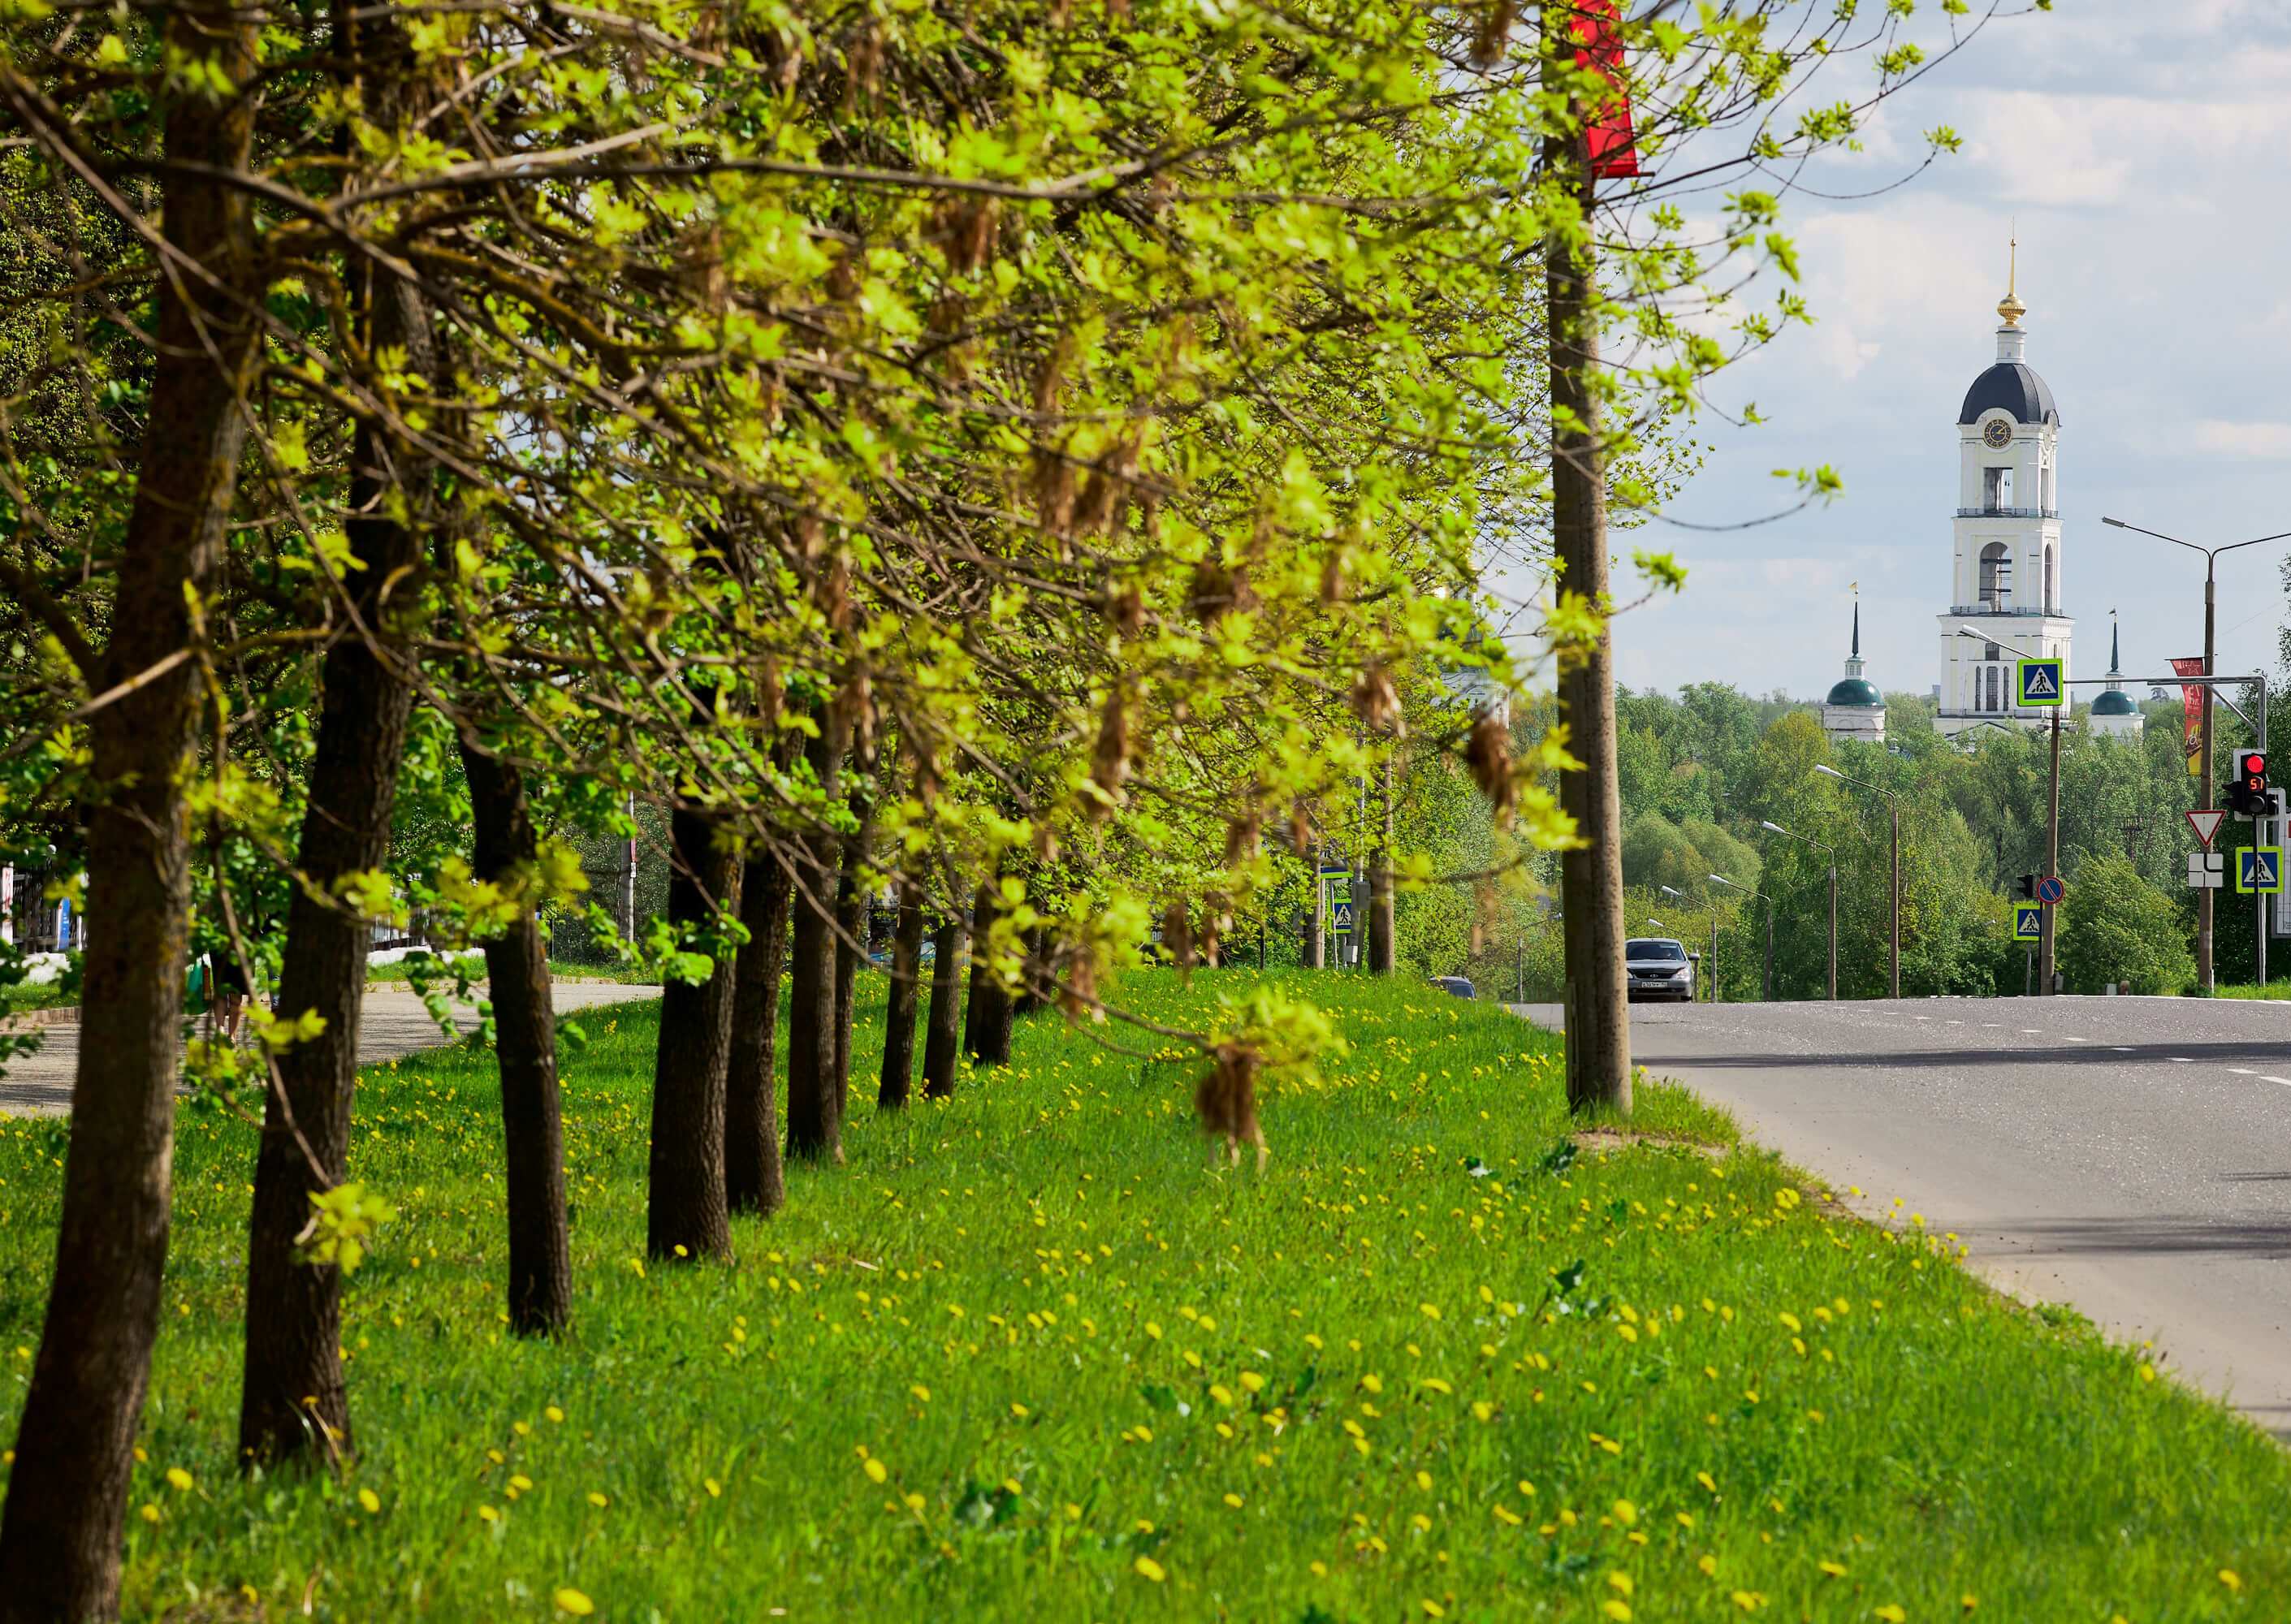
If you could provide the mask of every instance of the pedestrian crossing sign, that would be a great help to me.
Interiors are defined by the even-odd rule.
[[[2271,894],[2282,892],[2282,848],[2277,847],[2239,848],[2237,852],[2237,892],[2244,894],[2262,893]]]
[[[2063,702],[2064,680],[2063,662],[2058,658],[2023,658],[2017,662],[2018,703],[2022,706],[2060,706]]]
[[[2037,904],[2015,904],[2014,938],[2018,943],[2035,943],[2041,940],[2044,906]]]
[[[1348,901],[1342,901],[1338,904],[1334,912],[1332,928],[1334,934],[1341,936],[1350,934],[1354,927],[1354,905]]]

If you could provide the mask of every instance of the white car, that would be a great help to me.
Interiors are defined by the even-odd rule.
[[[1631,938],[1626,944],[1627,995],[1630,1001],[1692,1001],[1695,994],[1695,965],[1680,941],[1666,938]]]

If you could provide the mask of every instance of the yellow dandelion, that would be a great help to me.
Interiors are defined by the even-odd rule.
[[[1140,1555],[1133,1562],[1133,1571],[1139,1576],[1152,1582],[1158,1583],[1163,1582],[1166,1578],[1165,1570],[1151,1557]]]
[[[575,1617],[587,1617],[595,1612],[594,1603],[583,1591],[568,1587],[562,1587],[554,1591],[553,1601],[559,1611]]]
[[[178,1491],[189,1491],[195,1487],[195,1479],[189,1472],[179,1467],[169,1467],[165,1474],[166,1482]]]
[[[370,1515],[378,1514],[382,1507],[382,1502],[374,1491],[369,1488],[360,1488],[358,1492],[357,1499],[362,1508]]]
[[[880,1460],[871,1458],[863,1462],[863,1471],[872,1482],[880,1484],[886,1481],[888,1475],[888,1469]]]

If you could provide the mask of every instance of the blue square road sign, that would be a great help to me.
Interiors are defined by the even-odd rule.
[[[2237,892],[2246,894],[2259,893],[2271,894],[2282,892],[2282,848],[2277,847],[2240,848],[2237,851]]]
[[[2035,904],[2014,904],[2014,940],[2022,943],[2036,943],[2041,940],[2044,906]]]
[[[2063,703],[2064,682],[2063,662],[2058,658],[2022,658],[2017,662],[2017,703],[2023,707],[2057,707]]]

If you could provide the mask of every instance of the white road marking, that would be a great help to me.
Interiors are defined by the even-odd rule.
[[[2072,1043],[2086,1043],[2091,1041],[2082,1037],[2070,1034],[2066,1037],[2066,1041]]]
[[[2117,1052],[2134,1052],[2133,1049],[2129,1046],[2116,1045],[2110,1047]]]
[[[2192,1057],[2168,1057],[2172,1063],[2183,1064],[2194,1064]]]
[[[2257,1076],[2262,1074],[2250,1068],[2229,1067],[2228,1069],[2231,1073],[2248,1076]]]
[[[2291,1086],[2291,1078],[2271,1075],[2263,1075],[2262,1080],[2287,1086]]]

